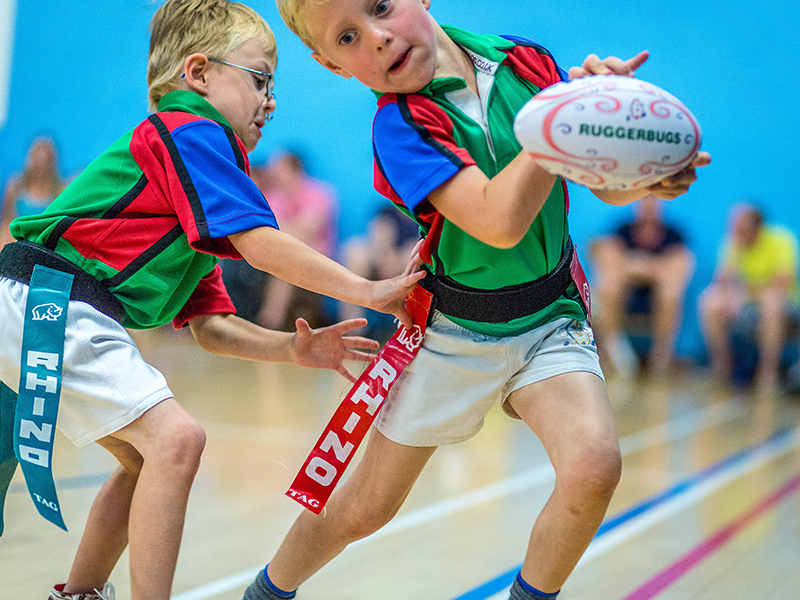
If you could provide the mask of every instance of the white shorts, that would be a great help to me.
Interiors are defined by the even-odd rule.
[[[132,422],[157,403],[173,396],[162,374],[145,362],[134,342],[124,328],[114,320],[84,302],[70,301],[67,316],[61,391],[57,426],[76,446],[80,447],[113,433]],[[0,276],[0,380],[16,392],[19,384],[23,318],[28,292],[28,285]]]
[[[519,418],[506,399],[511,393],[523,387],[563,373],[583,371],[593,373],[603,379],[591,328],[587,323],[563,318],[520,335],[500,338],[472,332],[452,322],[440,313],[436,312],[418,354],[397,379],[375,421],[377,429],[391,441],[410,446],[436,446],[460,442],[473,436],[481,429],[486,414],[495,402],[500,401],[504,411],[512,417]]]

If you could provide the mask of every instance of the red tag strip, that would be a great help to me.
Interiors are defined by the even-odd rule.
[[[587,278],[581,265],[578,259],[577,244],[574,248],[573,258],[571,265],[571,272],[573,279],[577,286],[587,312],[587,321],[591,327],[591,294]]]
[[[396,379],[416,355],[422,343],[433,296],[418,285],[405,300],[405,307],[413,318],[414,326],[412,332],[403,326],[399,328],[357,380],[332,417],[286,494],[314,513],[320,513],[369,429]]]

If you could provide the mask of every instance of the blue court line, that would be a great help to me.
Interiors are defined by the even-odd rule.
[[[66,490],[77,489],[102,485],[111,474],[111,472],[103,472],[94,474],[57,479],[56,486],[58,490]],[[25,482],[15,482],[10,485],[8,489],[8,493],[27,493],[27,488]]]
[[[790,428],[780,428],[763,440],[739,451],[686,478],[670,488],[638,503],[603,522],[595,536],[595,539],[611,531],[626,522],[684,493],[723,471],[733,468],[749,459],[754,455],[787,443],[793,434]],[[454,599],[455,600],[485,600],[511,586],[523,564],[519,565]]]

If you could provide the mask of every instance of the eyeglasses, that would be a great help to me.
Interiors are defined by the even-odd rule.
[[[252,69],[228,62],[212,57],[208,57],[209,61],[233,67],[250,73],[258,76],[259,77],[254,77],[256,88],[260,93],[263,90],[268,100],[273,98],[274,94],[275,79],[273,74]]]
[[[209,62],[214,62],[239,69],[251,73],[253,77],[256,89],[259,93],[263,91],[268,101],[274,99],[274,95],[275,79],[273,74],[245,67],[235,64],[213,57],[208,57]],[[266,121],[270,121],[273,115],[268,111],[265,116]],[[186,74],[182,73],[181,78],[185,78]]]

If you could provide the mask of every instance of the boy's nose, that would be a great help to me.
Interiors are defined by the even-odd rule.
[[[370,36],[375,46],[379,50],[384,49],[390,45],[393,39],[393,35],[386,29],[378,25],[372,25],[369,29]]]
[[[265,116],[267,121],[271,120],[271,113],[276,110],[276,99],[274,94],[268,98],[265,97]]]

